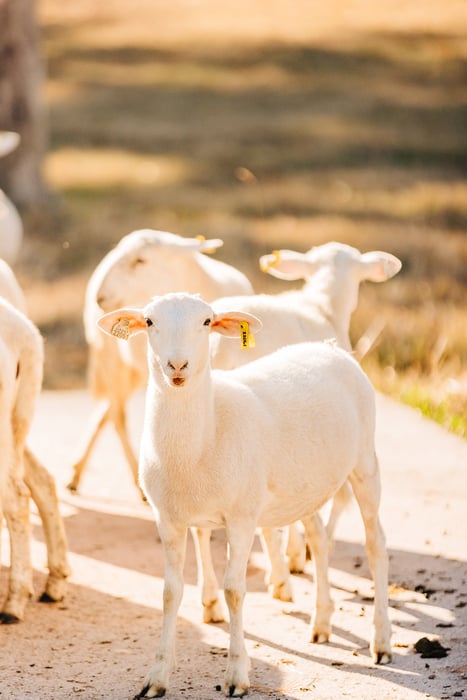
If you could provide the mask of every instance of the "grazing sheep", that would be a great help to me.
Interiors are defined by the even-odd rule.
[[[18,256],[22,241],[23,235],[23,229],[21,219],[16,208],[4,192],[0,188],[0,257],[4,259],[11,264],[15,262]],[[19,134],[11,132],[0,131],[0,158],[6,156],[17,147],[20,139]]]
[[[0,309],[2,316],[0,331],[2,366],[0,373],[2,388],[0,392],[2,405],[0,419],[2,423],[0,440],[5,443],[2,465],[2,476],[8,479],[11,469],[11,482],[8,488],[13,490],[13,496],[7,493],[8,503],[5,507],[8,526],[10,530],[12,572],[10,578],[10,593],[0,619],[4,623],[15,622],[22,618],[25,604],[30,589],[29,532],[29,509],[27,489],[35,502],[42,521],[47,549],[49,574],[41,602],[51,602],[61,600],[64,596],[69,569],[67,561],[67,543],[62,519],[60,515],[54,479],[25,444],[35,402],[41,386],[43,357],[42,340],[37,330],[25,316],[26,305],[23,293],[12,271],[4,261],[0,259]],[[28,582],[22,593],[18,584],[18,575]],[[22,426],[18,433],[14,432],[18,423]],[[15,376],[12,382],[11,369],[13,365]],[[20,592],[13,595],[12,588]]]
[[[230,615],[230,650],[224,686],[225,694],[239,698],[247,692],[249,662],[244,643],[242,615],[247,563],[256,527],[276,528],[297,520],[303,521],[313,552],[316,577],[316,605],[311,624],[311,641],[324,641],[329,638],[332,607],[329,591],[326,537],[317,511],[348,478],[352,484],[365,524],[367,551],[375,584],[374,631],[371,647],[375,663],[387,663],[391,660],[390,629],[387,607],[387,560],[384,535],[379,521],[380,479],[374,444],[375,405],[373,388],[356,361],[345,351],[327,343],[307,343],[288,346],[268,356],[231,371],[210,370],[209,341],[210,332],[247,338],[260,324],[254,316],[236,311],[218,313],[199,297],[183,294],[171,294],[153,299],[144,309],[120,309],[102,316],[98,326],[115,339],[129,337],[143,331],[147,333],[149,375],[139,469],[141,485],[153,507],[165,553],[164,612],[161,639],[156,659],[137,698],[164,696],[175,661],[175,621],[183,593],[183,572],[187,528],[225,527],[229,544],[229,558],[223,586]]]
[[[32,571],[30,557],[29,497],[31,493],[36,503],[43,522],[48,552],[49,575],[42,600],[47,602],[63,598],[68,568],[66,558],[66,542],[62,523],[58,511],[54,482],[48,473],[24,445],[32,420],[36,401],[41,389],[43,361],[43,350],[42,339],[37,329],[24,314],[16,309],[5,298],[0,298],[0,453],[2,458],[0,468],[0,523],[2,512],[6,519],[10,537],[11,562],[7,598],[0,614],[0,622],[5,624],[19,621],[23,618],[25,605],[32,592]]]
[[[96,268],[89,281],[85,298],[84,322],[89,351],[89,387],[98,403],[90,421],[90,427],[79,456],[73,467],[73,475],[68,487],[71,491],[76,491],[94,445],[104,425],[110,421],[114,426],[132,471],[134,482],[138,485],[137,461],[129,439],[126,424],[126,402],[134,391],[145,385],[147,376],[146,354],[144,340],[137,338],[128,343],[114,343],[97,331],[96,321],[102,313],[124,305],[140,305],[156,294],[162,294],[172,291],[183,291],[202,294],[208,301],[230,294],[250,294],[253,290],[247,278],[233,267],[203,254],[214,251],[224,244],[221,240],[206,240],[202,237],[188,238],[165,232],[150,230],[139,230],[124,236],[115,248],[107,254]]]

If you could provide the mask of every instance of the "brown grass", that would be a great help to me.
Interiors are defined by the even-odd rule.
[[[286,285],[261,275],[256,257],[276,246],[303,249],[328,240],[341,240],[365,250],[381,248],[393,252],[404,261],[403,273],[386,285],[365,285],[351,331],[356,341],[376,317],[385,321],[385,328],[364,363],[377,386],[425,407],[427,400],[460,419],[453,428],[466,431],[467,299],[466,67],[467,63],[467,18],[464,2],[383,2],[332,0],[317,10],[314,3],[257,0],[226,2],[176,0],[163,4],[139,0],[136,11],[122,0],[68,4],[54,0],[39,2],[48,72],[46,94],[50,112],[51,140],[45,171],[54,194],[48,209],[27,218],[27,242],[19,270],[34,316],[47,339],[46,387],[84,386],[86,352],[80,317],[86,280],[98,260],[123,234],[140,227],[154,227],[181,233],[220,236],[226,241],[220,256],[247,272],[258,290],[279,291]]]

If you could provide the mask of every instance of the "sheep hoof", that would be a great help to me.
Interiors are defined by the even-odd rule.
[[[291,586],[289,580],[280,584],[273,585],[272,595],[274,599],[278,599],[285,602],[293,602],[293,594]]]
[[[220,601],[217,599],[210,603],[203,605],[203,623],[221,623],[225,621],[225,617],[223,611]]]
[[[166,693],[166,688],[161,687],[156,689],[154,686],[147,685],[143,687],[140,693],[134,696],[133,700],[138,700],[146,698],[153,698],[164,697]]]
[[[71,482],[67,484],[66,487],[72,494],[76,494],[78,489],[76,485],[72,482]]]
[[[4,612],[0,612],[0,624],[16,624],[20,622],[20,618],[15,615],[8,613]]]
[[[48,592],[44,591],[39,598],[38,601],[44,603],[53,603],[57,602],[57,600],[51,596]]]
[[[311,642],[314,643],[320,644],[325,643],[329,641],[329,634],[321,632],[314,632],[312,635]]]
[[[231,697],[242,697],[246,694],[248,693],[248,687],[241,687],[243,686],[237,687],[236,685],[232,684],[228,687],[228,692],[225,694]]]
[[[374,664],[378,665],[382,665],[391,663],[392,659],[392,654],[387,652],[381,651],[379,652],[374,652],[373,655],[373,660]]]

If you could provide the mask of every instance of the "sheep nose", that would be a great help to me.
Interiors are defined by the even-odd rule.
[[[188,361],[180,361],[176,362],[176,361],[169,360],[167,363],[168,367],[172,370],[178,372],[180,372],[184,370],[188,367]]]

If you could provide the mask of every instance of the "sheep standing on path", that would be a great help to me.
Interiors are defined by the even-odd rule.
[[[10,533],[11,567],[9,590],[6,603],[0,616],[0,623],[12,623],[22,619],[26,601],[30,594],[32,585],[30,555],[29,496],[33,498],[41,518],[46,543],[49,573],[44,592],[40,599],[43,603],[62,600],[65,594],[66,580],[70,573],[67,560],[67,544],[63,522],[60,515],[54,479],[25,444],[42,380],[43,356],[42,339],[38,331],[25,315],[26,305],[23,293],[12,271],[4,261],[0,259],[0,313],[2,320],[0,327],[0,403],[0,438],[1,448],[0,481],[3,477],[5,487],[4,500],[0,488],[0,526],[2,503]]]
[[[17,259],[22,242],[23,236],[23,228],[21,219],[15,206],[0,188],[0,257],[10,264],[13,264]],[[0,158],[7,155],[17,147],[20,139],[19,135],[15,132],[10,132],[0,131]]]
[[[45,601],[60,600],[64,594],[64,589],[69,571],[66,560],[66,544],[61,520],[57,521],[56,497],[54,484],[49,474],[26,449],[25,444],[42,382],[43,354],[42,338],[34,325],[4,298],[0,299],[0,514],[5,516],[10,536],[11,562],[7,597],[0,613],[0,622],[5,624],[19,621],[23,618],[25,605],[32,592],[32,570],[30,556],[29,488],[33,495],[43,521],[48,550],[49,575],[45,592],[41,599]]]
[[[373,389],[363,371],[347,352],[324,342],[292,345],[233,371],[210,370],[209,337],[211,331],[238,337],[241,331],[245,340],[260,322],[254,316],[239,312],[214,313],[213,307],[194,295],[172,294],[153,299],[144,309],[120,309],[102,316],[98,325],[113,338],[129,337],[141,332],[147,333],[149,376],[140,459],[140,482],[155,512],[165,553],[164,612],[161,638],[155,661],[137,698],[164,696],[175,664],[175,621],[183,592],[183,573],[187,527],[225,527],[229,544],[229,557],[223,586],[230,615],[230,649],[224,687],[226,695],[241,697],[249,690],[249,662],[244,643],[242,615],[247,563],[256,527],[274,528],[302,519],[313,551],[316,581],[316,605],[312,618],[311,641],[324,641],[329,638],[332,607],[329,591],[326,537],[317,511],[349,477],[365,524],[367,551],[375,585],[374,630],[371,648],[375,663],[387,663],[391,660],[390,629],[387,607],[387,559],[384,536],[379,520],[380,480],[374,445],[375,406]]]
[[[91,276],[87,287],[84,312],[84,322],[89,351],[88,377],[90,390],[97,402],[81,452],[73,467],[73,476],[67,487],[76,492],[96,440],[107,421],[114,426],[131,469],[135,483],[138,487],[137,461],[130,442],[126,425],[126,402],[135,391],[145,385],[147,377],[146,346],[140,337],[127,343],[114,343],[96,329],[96,321],[103,313],[124,305],[141,305],[154,295],[175,291],[199,293],[210,302],[220,296],[252,293],[253,289],[247,278],[232,266],[204,255],[224,245],[220,239],[186,238],[170,233],[147,229],[133,232],[123,237],[117,246],[104,257]]]

